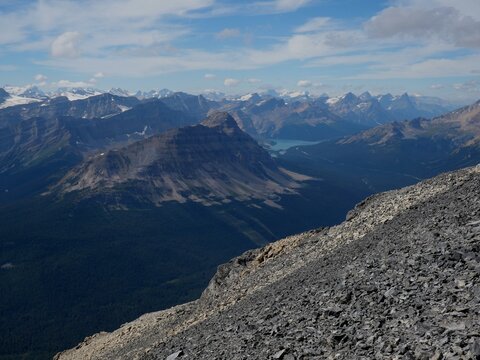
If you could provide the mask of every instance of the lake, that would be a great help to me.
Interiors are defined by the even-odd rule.
[[[283,139],[272,139],[270,144],[269,145],[269,150],[274,151],[279,151],[286,150],[293,147],[297,146],[312,145],[320,143],[322,141],[307,141],[303,140]]]

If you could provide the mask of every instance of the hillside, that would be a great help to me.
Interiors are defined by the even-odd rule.
[[[134,359],[216,358],[242,359],[246,357],[257,359],[356,358],[478,358],[480,354],[479,288],[478,279],[480,272],[480,166],[445,174],[410,187],[373,196],[356,206],[342,224],[289,237],[257,250],[252,250],[220,267],[199,300],[156,313],[147,314],[111,333],[100,333],[88,338],[74,349],[58,354],[56,360],[93,359]]]

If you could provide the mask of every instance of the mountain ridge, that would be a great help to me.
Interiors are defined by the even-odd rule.
[[[262,199],[273,206],[275,197],[281,194],[293,194],[300,185],[299,181],[310,178],[279,169],[269,154],[248,135],[239,129],[236,122],[228,113],[220,112],[211,115],[200,124],[170,130],[124,147],[98,154],[69,172],[56,189],[63,193],[82,192],[115,192],[116,188],[133,186],[129,193],[140,193],[133,189],[140,186],[147,195],[142,198],[158,205],[165,201],[199,201],[206,204],[228,201],[232,198],[247,200],[251,198]]]

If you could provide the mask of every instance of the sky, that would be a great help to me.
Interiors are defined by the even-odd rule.
[[[349,91],[360,93],[367,90],[375,94],[390,92],[396,94],[407,92],[467,102],[480,99],[480,0],[255,0],[251,1],[209,0],[0,0],[0,84],[20,85],[35,84],[47,89],[61,86],[101,88],[120,87],[131,91],[167,88],[195,93],[211,90],[232,94],[238,94],[269,89],[299,91],[337,95]]]

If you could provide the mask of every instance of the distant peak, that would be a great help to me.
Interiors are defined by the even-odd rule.
[[[227,112],[215,112],[207,117],[201,124],[205,126],[213,128],[215,127],[234,128],[238,128],[237,124],[233,117]]]
[[[392,99],[393,97],[394,96],[390,93],[385,93],[387,94],[380,95],[380,98]]]
[[[345,100],[352,100],[357,99],[357,96],[351,92],[349,92],[347,93],[343,96],[344,101]]]
[[[370,100],[372,97],[372,95],[367,91],[363,92],[359,97],[360,99],[365,100]]]
[[[245,95],[244,95],[240,97],[240,100],[243,101],[256,101],[261,99],[261,98],[258,93],[250,93]]]
[[[5,89],[1,88],[0,89],[0,98],[6,98],[10,96],[10,95]]]

